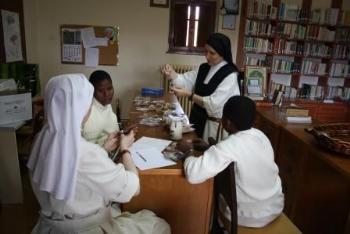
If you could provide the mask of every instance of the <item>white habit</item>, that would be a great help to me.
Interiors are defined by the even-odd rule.
[[[111,103],[105,106],[99,103],[94,97],[91,109],[91,113],[87,121],[84,125],[82,135],[86,140],[103,146],[109,134],[115,131],[119,131],[118,121],[116,115],[112,110]]]
[[[169,225],[162,219],[157,217],[152,211],[143,210],[135,214],[131,214],[127,212],[121,213],[118,207],[110,206],[111,201],[122,203],[128,202],[139,188],[139,178],[134,174],[125,170],[123,164],[116,164],[108,158],[107,153],[98,145],[88,142],[82,138],[80,145],[81,152],[77,177],[77,181],[74,199],[67,201],[55,199],[51,194],[40,190],[35,182],[32,182],[33,189],[38,200],[41,206],[41,212],[39,220],[32,233],[37,234],[48,233],[53,234],[72,233],[68,231],[76,230],[74,233],[94,234],[101,233],[120,233],[124,234],[137,233],[170,233]],[[107,220],[100,225],[94,225],[101,220]],[[57,220],[56,224],[52,219]],[[85,228],[90,226],[92,228]]]
[[[281,214],[284,204],[284,196],[282,192],[281,181],[278,172],[278,168],[274,161],[274,154],[271,144],[266,136],[258,129],[251,128],[251,129],[232,134],[216,145],[211,147],[200,157],[188,157],[184,163],[185,174],[190,183],[201,183],[210,178],[215,176],[226,168],[231,162],[235,162],[235,173],[237,197],[237,206],[238,224],[242,226],[255,227],[263,227]]]
[[[221,119],[222,117],[223,106],[230,97],[235,96],[240,94],[237,78],[237,73],[231,73],[222,81],[214,92],[209,96],[203,97],[204,108],[207,110],[208,116]],[[198,67],[197,70],[192,71],[182,74],[178,74],[176,79],[173,80],[173,84],[177,87],[184,88],[193,92],[198,72]],[[218,123],[213,121],[207,120],[206,123],[203,135],[203,140],[207,141],[209,136],[210,137],[216,138]],[[227,64],[226,60],[216,65],[210,67],[210,69],[204,81],[205,84],[208,84],[216,72],[223,66]]]

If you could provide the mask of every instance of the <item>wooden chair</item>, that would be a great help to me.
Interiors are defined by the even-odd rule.
[[[212,229],[212,234],[216,234],[221,233],[221,230],[219,229],[218,218],[221,220],[225,228],[228,233],[237,234],[237,223],[238,221],[237,216],[237,212],[231,212],[231,221],[226,218],[224,214],[220,211],[219,206],[219,195],[221,194],[225,200],[231,211],[236,211],[237,209],[236,190],[234,170],[234,162],[232,162],[227,168],[214,177],[214,204],[213,227],[215,230]]]
[[[266,226],[261,228],[256,228],[238,227],[236,190],[235,179],[235,175],[234,162],[232,162],[226,169],[217,175],[214,179],[214,216],[213,223],[212,234],[222,233],[222,230],[217,229],[217,218],[219,217],[223,224],[224,229],[229,233],[234,234],[297,234],[301,233],[299,229],[282,213],[278,218]],[[226,218],[224,214],[220,210],[218,205],[219,195],[220,193],[225,200],[231,211],[231,221]]]

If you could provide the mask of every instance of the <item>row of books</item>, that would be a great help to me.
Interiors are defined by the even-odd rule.
[[[350,77],[350,65],[346,63],[348,62],[346,61],[342,62],[344,63],[333,63],[331,64],[331,68],[329,72],[330,77],[331,76],[342,77]]]
[[[337,45],[333,48],[332,52],[332,56],[335,58],[348,59],[350,59],[350,46],[348,45]]]
[[[248,35],[255,35],[266,36],[270,36],[272,33],[272,26],[270,23],[266,23],[261,21],[247,20],[246,23],[245,34]]]
[[[245,35],[259,36],[266,37],[264,36],[272,37],[276,36],[294,40],[304,40],[302,39],[311,40],[324,41],[331,42],[335,41],[337,43],[350,42],[350,29],[346,28],[338,28],[334,30],[329,29],[326,27],[318,25],[308,25],[306,26],[298,24],[288,23],[279,23],[275,26],[272,26],[272,24],[264,22],[252,20],[247,20],[245,31]]]
[[[336,45],[333,49],[329,46],[322,43],[309,43],[301,44],[294,41],[290,41],[283,39],[278,38],[274,40],[273,49],[274,53],[282,54],[301,55],[305,56],[305,57],[309,56],[318,57],[331,57],[339,59],[350,59],[350,45]]]
[[[323,24],[336,25],[339,13],[339,9],[337,8],[328,8],[326,9],[315,9],[311,11],[310,20],[310,21],[314,23]]]
[[[299,72],[299,67],[296,62],[295,64],[293,60],[295,58],[291,57],[287,57],[283,58],[277,57],[273,59],[272,67],[271,68],[271,72],[286,73]]]
[[[302,48],[303,54],[305,56],[325,57],[330,57],[331,55],[332,48],[324,44],[320,43],[305,43]]]
[[[277,7],[274,7],[273,5],[273,1],[271,0],[249,0],[248,4],[247,15],[249,17],[259,18],[263,19],[267,18],[272,19],[276,19],[277,15]]]
[[[251,37],[246,37],[245,40],[244,47],[246,51],[254,52],[258,52],[271,53],[272,51],[273,45],[272,41],[271,43],[268,39],[257,38]]]
[[[301,25],[297,24],[285,23],[278,23],[276,27],[272,29],[272,32],[277,35],[287,37],[291,39],[304,39],[306,34],[306,26]]]
[[[260,66],[266,66],[264,67],[270,66],[272,58],[273,57],[268,57],[264,54],[251,54],[247,53],[246,56],[245,61],[245,65]]]
[[[339,19],[339,25],[350,26],[350,11],[341,11]]]
[[[338,42],[350,42],[350,29],[348,28],[338,28],[335,33],[335,41]]]
[[[303,21],[307,20],[308,16],[308,12],[306,10],[302,9],[297,5],[291,4],[287,4],[282,2],[280,5],[278,13],[278,17],[280,20],[295,21]]]
[[[310,115],[309,114],[309,110],[301,106],[291,103],[289,105],[282,107],[282,111],[285,113],[286,117],[286,121],[290,123],[312,123],[312,119]]]
[[[317,25],[308,25],[306,28],[306,39],[324,41],[330,41],[328,42],[334,41],[335,37],[335,31],[333,30],[328,29],[328,28]]]
[[[267,55],[254,56],[254,54],[247,54],[245,64],[247,65],[272,67],[267,71],[274,73],[300,73],[306,75],[314,75],[321,76],[326,74],[331,77],[350,77],[350,66],[345,59],[343,63],[335,62],[331,63],[330,70],[326,73],[327,64],[321,62],[321,59],[314,59],[308,58],[302,61],[302,63],[294,61],[294,57],[286,56],[265,56]]]
[[[268,94],[268,99],[273,100],[275,94],[276,96],[276,91],[283,91],[283,98],[289,100],[299,99],[318,100],[329,100],[338,99],[350,101],[350,87],[332,86],[323,86],[317,85],[303,84],[302,87],[297,89],[293,87],[280,84],[273,82],[270,83]]]
[[[299,44],[295,41],[290,41],[282,39],[279,38],[274,41],[274,51],[275,53],[284,54],[301,55],[303,52],[304,46],[301,44]]]
[[[298,5],[292,4],[281,3],[278,10],[274,5],[272,0],[249,0],[247,12],[247,16],[252,18],[269,19],[277,19],[277,11],[279,20],[297,21],[300,22],[300,21],[304,22],[308,21],[313,23],[335,25],[338,23],[340,25],[350,25],[350,11],[339,10],[338,8],[314,9],[309,12]]]
[[[326,63],[322,63],[320,59],[304,59],[301,66],[300,72],[307,75],[325,75],[326,73],[326,68],[327,64]]]

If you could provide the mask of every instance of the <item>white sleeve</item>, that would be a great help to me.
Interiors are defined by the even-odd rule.
[[[107,153],[101,149],[101,151],[95,152],[91,151],[87,153],[89,155],[84,155],[80,165],[79,172],[84,179],[84,181],[90,189],[97,193],[99,193],[104,197],[109,200],[123,203],[124,202],[128,202],[138,190],[140,185],[138,176],[133,173],[126,170],[122,164],[116,164],[108,158]]]
[[[203,101],[204,107],[206,110],[209,116],[220,118],[221,118],[223,106],[229,98],[233,96],[240,95],[240,93],[237,78],[237,73],[232,73],[226,77],[219,85],[213,93],[209,96],[207,96],[203,97]]]
[[[176,88],[177,87],[185,88],[187,90],[192,91],[194,88],[199,68],[195,69],[197,70],[193,70],[182,74],[177,74],[177,78],[176,78],[172,81]]]
[[[203,155],[199,157],[194,157],[192,156],[187,158],[184,163],[184,168],[187,179],[190,183],[195,184],[201,183],[215,176],[226,168],[231,162],[237,160],[233,152],[227,152],[227,147],[225,147],[225,140],[214,146],[210,147],[207,151],[205,151]]]

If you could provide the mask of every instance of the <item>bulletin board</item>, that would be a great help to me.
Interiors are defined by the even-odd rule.
[[[60,25],[61,47],[61,63],[66,64],[85,64],[85,59],[86,49],[84,48],[82,36],[80,29],[93,28],[96,38],[101,39],[106,37],[108,38],[107,42],[105,46],[96,46],[92,48],[98,48],[98,65],[109,65],[113,66],[118,64],[118,54],[119,50],[118,45],[118,37],[119,31],[118,27],[112,26],[103,26],[81,25]]]

